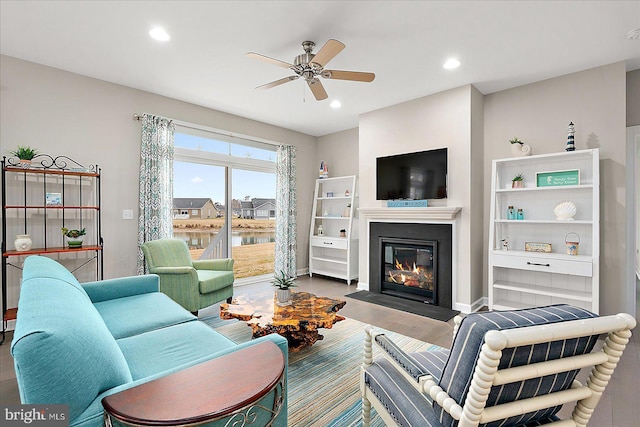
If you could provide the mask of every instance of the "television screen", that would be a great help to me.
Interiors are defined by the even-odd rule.
[[[447,148],[438,149],[377,158],[376,173],[376,200],[385,200],[408,199],[412,200],[431,199],[442,199],[447,197]]]

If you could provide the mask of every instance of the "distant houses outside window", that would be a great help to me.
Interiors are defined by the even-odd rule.
[[[192,215],[194,216],[198,216],[199,212],[197,209],[193,209],[195,210],[192,210]]]
[[[269,213],[269,211],[265,210],[258,210],[257,212],[257,216],[260,217],[264,217],[268,215]]]

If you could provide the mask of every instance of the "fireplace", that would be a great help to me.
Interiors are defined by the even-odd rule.
[[[446,308],[452,309],[452,225],[437,223],[413,223],[371,222],[369,230],[369,291],[376,293],[418,301]]]
[[[380,237],[379,241],[381,293],[411,299],[430,304],[437,300],[437,241],[410,239],[403,239]]]

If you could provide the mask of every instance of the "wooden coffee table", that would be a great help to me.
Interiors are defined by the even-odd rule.
[[[317,332],[319,328],[331,329],[334,323],[345,319],[336,312],[345,305],[346,301],[317,296],[306,292],[292,292],[292,305],[282,306],[277,305],[274,292],[251,295],[244,295],[234,296],[232,303],[220,303],[220,318],[225,319],[237,319],[245,321],[252,329],[254,338],[276,333],[286,338],[289,344],[289,350],[294,352],[311,345],[324,337]]]

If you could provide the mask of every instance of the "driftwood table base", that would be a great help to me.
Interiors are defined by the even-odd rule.
[[[336,314],[345,305],[346,301],[317,296],[306,292],[292,292],[291,304],[287,306],[279,306],[276,302],[274,293],[265,293],[254,295],[241,295],[233,298],[232,304],[220,303],[220,318],[225,319],[237,319],[245,321],[252,329],[252,333],[254,338],[276,333],[286,338],[289,344],[289,350],[293,352],[312,345],[324,337],[317,332],[319,328],[332,328],[333,324],[345,318]]]

